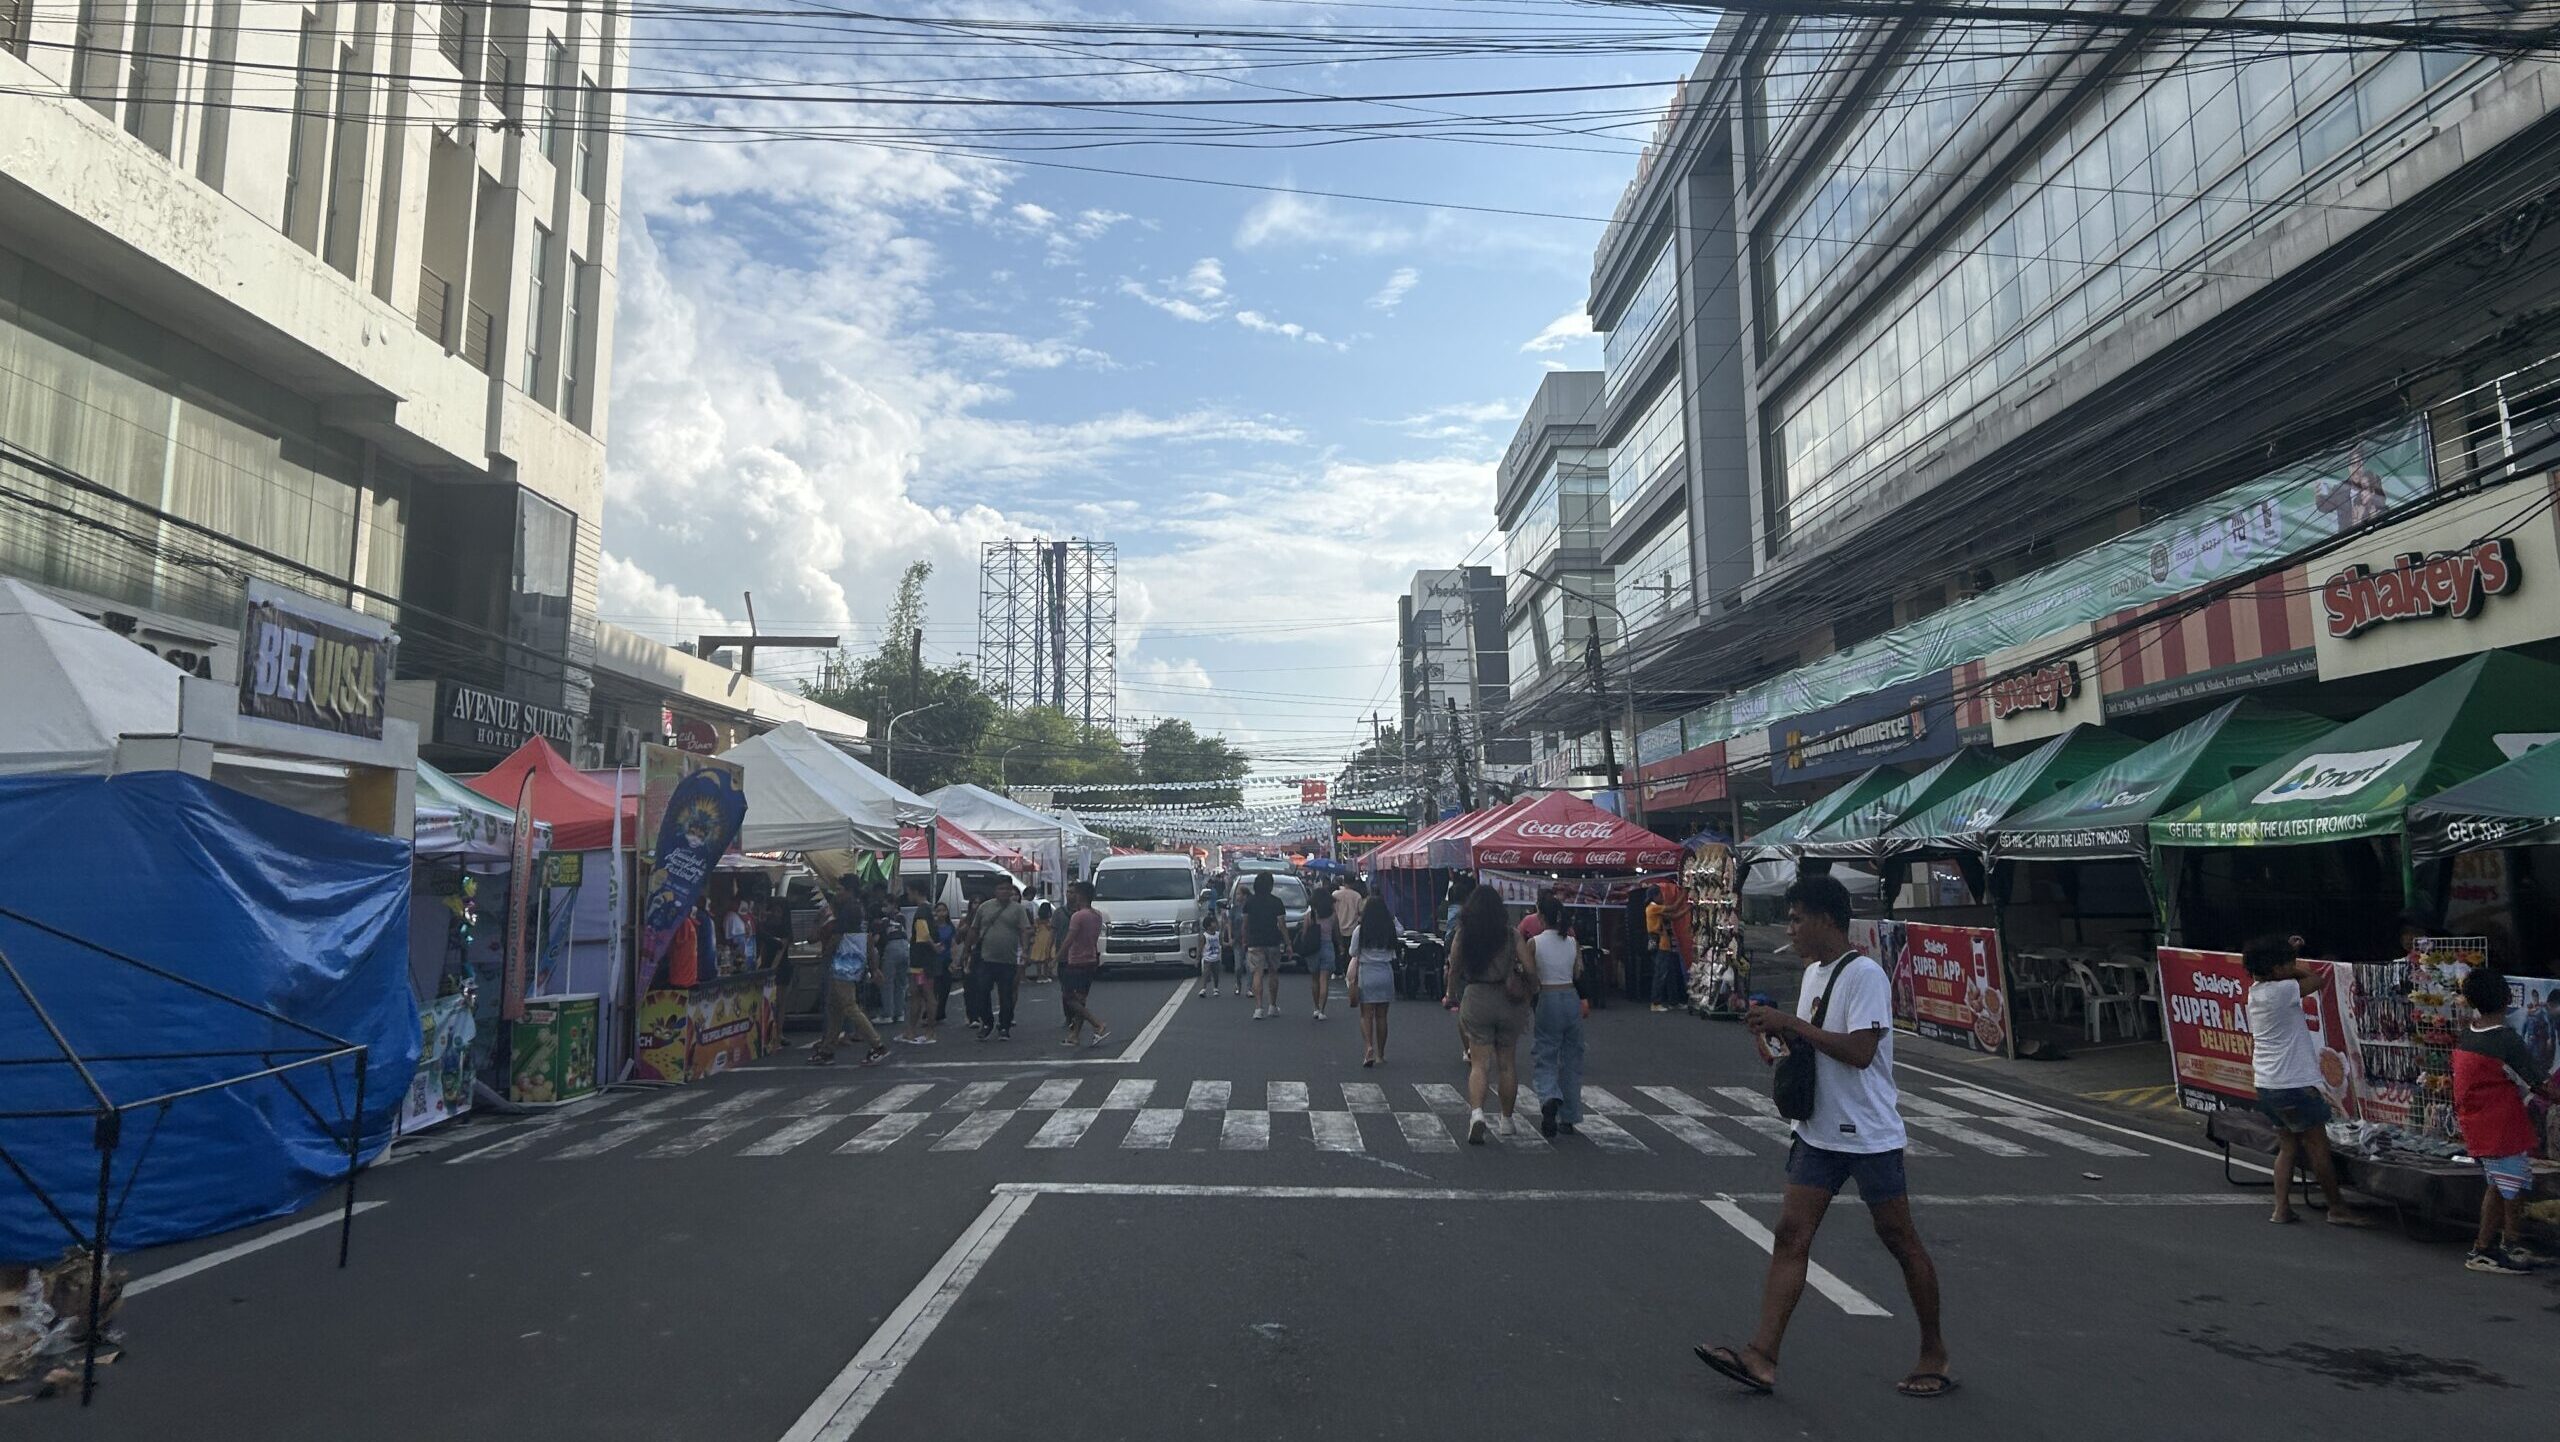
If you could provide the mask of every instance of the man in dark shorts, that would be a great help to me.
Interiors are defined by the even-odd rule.
[[[1855,1179],[1880,1239],[1902,1269],[1920,1331],[1919,1359],[1896,1386],[1904,1396],[1933,1399],[1955,1389],[1940,1328],[1940,1296],[1934,1264],[1912,1224],[1904,1166],[1905,1137],[1892,1070],[1891,983],[1881,964],[1849,944],[1850,900],[1843,884],[1828,875],[1803,875],[1787,890],[1789,941],[1807,965],[1794,1014],[1756,1005],[1745,1018],[1767,1061],[1776,1050],[1810,1046],[1816,1055],[1816,1094],[1812,1116],[1793,1123],[1795,1134],[1756,1334],[1744,1347],[1698,1345],[1693,1351],[1708,1367],[1758,1393],[1774,1391],[1783,1334],[1807,1281],[1812,1241],[1833,1199],[1845,1183]]]

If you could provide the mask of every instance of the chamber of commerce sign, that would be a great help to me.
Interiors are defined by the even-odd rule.
[[[2511,537],[2500,536],[2460,550],[2404,554],[2386,569],[2374,572],[2361,564],[2351,565],[2325,581],[2320,592],[2326,634],[2342,641],[2386,623],[2449,616],[2460,619],[2478,615],[2490,598],[2512,594],[2521,580]]]
[[[1989,697],[1993,718],[2003,720],[2032,711],[2061,711],[2081,691],[2081,678],[2077,661],[2066,659],[2027,671],[2005,676],[1992,683]]]

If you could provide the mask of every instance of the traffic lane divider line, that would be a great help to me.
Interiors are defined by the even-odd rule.
[[[289,1225],[130,1281],[124,1287],[125,1297],[138,1296],[300,1236],[339,1225],[345,1214],[341,1208],[332,1206],[322,1215]],[[360,1215],[387,1205],[385,1200],[358,1201],[353,1210]]]
[[[917,1354],[1002,1241],[1036,1199],[1036,1193],[998,1193],[789,1430],[781,1442],[841,1442],[851,1437]]]
[[[1851,1317],[1890,1317],[1891,1313],[1821,1265],[1807,1259],[1807,1281],[1815,1290]],[[1713,1199],[1703,1199],[1701,1204],[1767,1254],[1774,1255],[1774,1234],[1747,1212],[1730,1195]]]
[[[1291,1200],[1367,1200],[1414,1201],[1701,1203],[1710,1199],[1695,1191],[1383,1187],[1184,1183],[1031,1181],[997,1183],[994,1192],[1063,1196]],[[2186,1193],[2005,1193],[1925,1195],[1918,1202],[1925,1207],[2092,1207],[2103,1208],[2265,1206],[2264,1197],[2232,1192]],[[1715,1198],[1756,1205],[1779,1203],[1783,1192],[1716,1192]]]

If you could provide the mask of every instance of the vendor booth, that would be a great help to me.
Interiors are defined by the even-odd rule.
[[[1802,810],[1744,841],[1737,849],[1738,858],[1745,869],[1763,861],[1782,860],[1792,862],[1800,858],[1802,842],[1849,812],[1865,806],[1904,785],[1911,778],[1893,768],[1880,766],[1869,770],[1807,804]]]
[[[1069,816],[1046,814],[979,786],[956,782],[926,796],[938,813],[988,841],[1014,847],[1033,861],[1052,891],[1062,895],[1066,882],[1086,876],[1111,847],[1104,837]]]
[[[1830,818],[1792,844],[1799,860],[1854,860],[1879,868],[1888,850],[1885,837],[1895,826],[1960,793],[1999,770],[1998,764],[1982,751],[1970,748],[1956,751],[1862,803],[1835,810]]]
[[[2408,835],[2420,885],[2448,933],[2481,935],[2487,942],[2490,962],[2516,981],[2546,978],[2560,972],[2560,750],[2545,742],[2505,763],[2409,808]],[[2550,1016],[2534,1028],[2560,1052],[2560,1016]]]
[[[491,1069],[491,1048],[503,1025],[497,1013],[518,839],[515,814],[423,761],[418,770],[417,834],[412,852],[408,971],[421,1016],[420,1064],[399,1114],[402,1132],[413,1133],[466,1113],[473,1104],[475,1079]],[[539,891],[531,921],[535,932],[534,993],[564,950],[572,908]],[[548,828],[536,823],[532,851],[548,860]]]

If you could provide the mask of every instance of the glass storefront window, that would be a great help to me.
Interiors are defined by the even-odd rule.
[[[1668,468],[1685,457],[1685,439],[1682,422],[1682,390],[1678,373],[1673,373],[1645,403],[1641,413],[1610,453],[1608,501],[1612,516],[1620,514]]]
[[[1614,394],[1626,380],[1630,368],[1637,364],[1651,340],[1678,310],[1677,248],[1666,242],[1654,259],[1636,293],[1614,327],[1604,335],[1604,392]]]
[[[508,601],[508,635],[517,645],[508,651],[509,687],[535,687],[546,698],[557,697],[565,672],[559,660],[567,650],[576,525],[573,514],[527,490],[517,491],[517,528],[513,581]]]

